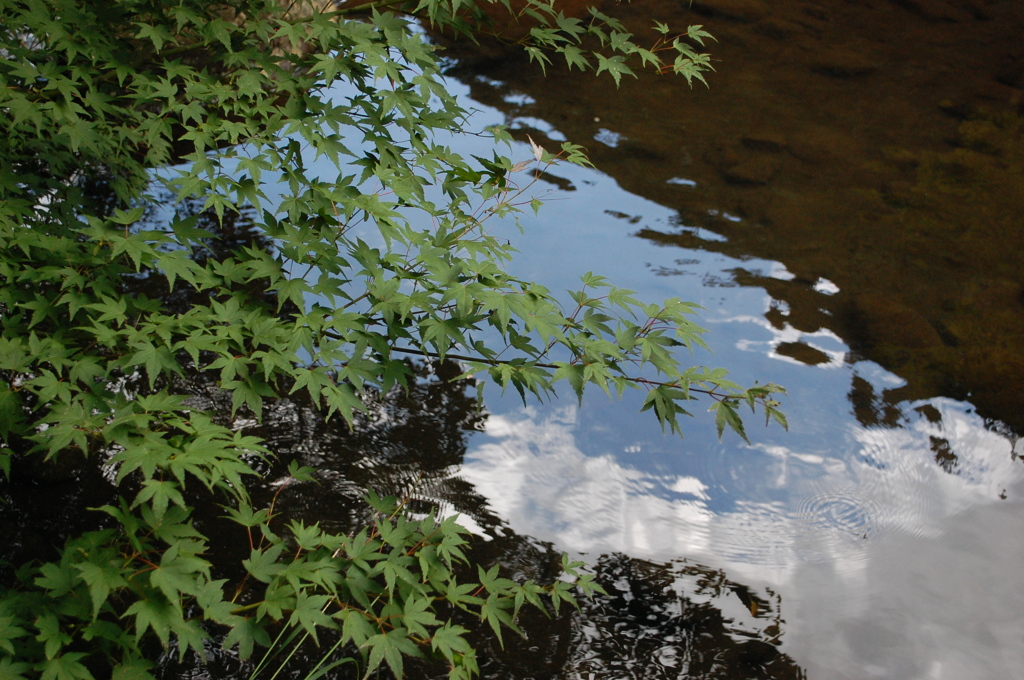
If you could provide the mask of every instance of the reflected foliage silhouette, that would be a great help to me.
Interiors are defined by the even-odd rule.
[[[485,499],[457,473],[471,435],[482,428],[487,418],[467,392],[468,384],[450,381],[459,371],[454,364],[431,365],[415,363],[411,367],[418,379],[408,393],[396,392],[374,401],[350,431],[340,420],[324,421],[312,407],[283,398],[266,409],[264,424],[247,430],[264,438],[279,457],[253,496],[268,504],[275,496],[279,523],[299,519],[338,532],[355,532],[369,517],[362,497],[367,489],[407,498],[409,511],[427,512],[430,506],[471,519],[479,533],[468,554],[472,562],[486,568],[499,564],[514,578],[545,582],[557,576],[560,554],[553,546],[515,533],[489,509]],[[597,579],[610,595],[582,602],[579,613],[565,608],[548,618],[534,610],[523,610],[519,623],[526,635],[523,639],[507,633],[502,648],[485,624],[465,616],[458,621],[472,631],[471,638],[478,651],[482,677],[493,679],[619,677],[654,678],[803,678],[797,665],[777,649],[783,626],[778,598],[729,580],[724,573],[693,564],[660,565],[617,555],[601,558],[594,567]],[[218,656],[207,669],[187,657],[184,666],[168,658],[165,679],[200,673],[215,677],[241,677],[248,669],[229,657]],[[287,666],[283,676],[299,678],[318,660],[323,648],[304,647]],[[287,460],[296,460],[317,470],[315,483],[289,483],[282,477]],[[444,677],[444,669],[421,659],[406,667],[410,678]],[[227,534],[214,542],[220,550],[244,553],[248,546]],[[743,616],[747,625],[738,625],[721,610],[725,607]],[[339,668],[340,677],[359,677],[358,668]],[[203,526],[216,537],[216,526]]]
[[[595,575],[609,595],[580,602],[582,608],[547,620],[532,612],[523,626],[527,639],[507,639],[505,649],[481,639],[483,658],[481,664],[482,677],[506,680],[530,677],[571,679],[604,678],[657,679],[804,679],[804,671],[778,648],[784,625],[779,609],[779,598],[770,592],[761,593],[729,579],[723,572],[687,562],[660,564],[618,555],[607,555],[594,564]],[[518,538],[511,553],[539,552],[542,548]]]
[[[473,521],[478,533],[469,551],[470,562],[487,568],[499,564],[513,578],[548,582],[560,573],[561,553],[553,546],[512,532],[471,484],[458,477],[471,435],[483,429],[487,416],[470,393],[470,383],[453,379],[462,372],[458,364],[410,362],[411,388],[373,396],[349,428],[341,417],[326,421],[314,404],[284,393],[266,403],[261,423],[243,408],[231,417],[231,396],[217,388],[211,375],[188,371],[150,388],[143,375],[124,376],[126,389],[139,394],[164,388],[187,396],[190,407],[210,412],[220,424],[263,438],[275,458],[252,461],[259,474],[249,485],[254,507],[275,506],[277,527],[298,519],[336,533],[358,532],[372,517],[364,498],[368,491],[403,498],[410,513],[458,514]],[[565,608],[547,618],[540,611],[524,610],[519,623],[526,635],[522,639],[506,632],[503,648],[486,625],[463,614],[459,622],[469,628],[480,658],[481,677],[490,679],[618,677],[655,678],[801,678],[799,668],[776,648],[783,630],[778,600],[728,580],[723,573],[693,565],[660,565],[620,556],[602,557],[593,568],[609,596],[582,602],[580,612]],[[53,558],[67,537],[105,526],[105,515],[90,509],[115,501],[116,491],[102,457],[69,461],[58,469],[18,457],[20,468],[0,485],[0,568],[7,579],[12,565]],[[251,551],[248,538],[201,489],[186,489],[186,500],[195,507],[195,526],[211,538],[209,555],[217,578],[241,579],[240,561]],[[163,680],[182,678],[249,678],[255,668],[254,661],[240,662],[235,654],[209,644],[205,661],[190,651],[180,661],[174,642],[167,650],[150,650],[161,661],[154,674]],[[190,255],[196,259],[221,258],[243,247],[272,247],[255,235],[244,215],[225,214],[223,222],[191,205],[181,209],[194,213],[199,227],[211,232],[209,241]],[[183,311],[202,301],[190,286],[168,291],[144,272],[125,280],[126,293],[161,299],[167,307]],[[283,665],[278,677],[304,679],[334,641],[329,633],[321,637],[320,648],[306,642]],[[408,678],[443,678],[446,668],[429,660],[413,660],[406,667]],[[254,281],[235,291],[276,309],[276,299]],[[315,470],[315,481],[301,483],[287,477],[292,460]],[[721,611],[724,606],[750,615],[754,628],[739,627]],[[355,663],[345,663],[332,671],[332,678],[362,677]],[[355,649],[340,649],[336,657],[358,656]],[[92,187],[98,201],[104,201],[103,186]]]

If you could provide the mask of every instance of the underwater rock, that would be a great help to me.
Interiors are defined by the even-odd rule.
[[[778,153],[784,150],[787,146],[787,142],[786,138],[779,134],[768,132],[769,133],[748,134],[743,136],[740,141],[743,146],[752,150],[773,153]]]
[[[810,62],[810,67],[813,72],[839,79],[848,79],[868,75],[878,70],[878,65],[859,52],[851,49],[834,48],[816,55]]]
[[[735,21],[748,22],[755,22],[764,16],[767,11],[767,5],[760,0],[693,0],[692,5],[693,11],[706,16],[712,16]]]
[[[764,185],[771,181],[778,171],[779,167],[779,161],[771,156],[747,154],[738,158],[732,154],[723,158],[720,168],[723,178],[729,183],[741,185]]]
[[[916,311],[889,296],[878,293],[865,293],[857,296],[854,301],[859,328],[857,330],[863,341],[874,347],[887,345],[895,347],[911,349],[920,349],[940,346],[944,344],[940,335],[928,321]]]
[[[928,21],[937,22],[960,22],[967,21],[977,16],[976,12],[966,10],[952,5],[944,0],[894,0],[895,4],[908,10]]]

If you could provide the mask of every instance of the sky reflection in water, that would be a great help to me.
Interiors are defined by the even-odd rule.
[[[807,333],[767,320],[766,313],[781,306],[761,288],[736,285],[732,272],[739,269],[781,279],[792,278],[780,263],[735,259],[708,251],[658,246],[633,235],[642,227],[681,229],[670,210],[625,192],[602,173],[558,166],[553,173],[574,190],[551,193],[538,219],[527,219],[525,236],[510,228],[507,236],[522,253],[511,270],[557,291],[578,286],[578,276],[591,269],[651,300],[675,296],[700,303],[713,355],[699,353],[695,362],[728,367],[741,385],[759,380],[784,384],[791,393],[784,403],[792,428],[787,434],[749,420],[750,446],[729,435],[719,444],[710,418],[701,413],[688,426],[685,440],[662,435],[654,418],[638,412],[641,400],[631,397],[619,404],[593,392],[579,409],[570,398],[524,408],[515,397],[490,391],[485,434],[474,438],[459,476],[473,484],[514,530],[591,557],[614,552],[658,560],[691,559],[726,571],[731,578],[778,592],[786,625],[783,648],[814,677],[1002,678],[1024,666],[1024,577],[1019,536],[1024,535],[1024,467],[1013,453],[1013,441],[991,430],[969,404],[943,398],[902,404],[894,426],[863,426],[854,415],[856,391],[880,394],[903,380],[870,362],[847,363],[847,345],[829,330]],[[822,278],[812,286],[820,296],[836,294],[837,286]],[[474,119],[481,124],[501,115],[486,109]],[[718,235],[694,228],[697,239],[716,240]],[[530,157],[524,144],[516,154]]]

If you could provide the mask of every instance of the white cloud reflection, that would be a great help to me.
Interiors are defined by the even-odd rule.
[[[470,453],[461,472],[517,532],[553,542],[558,548],[592,555],[614,552],[658,560],[685,558],[726,570],[731,578],[780,593],[787,628],[785,649],[815,677],[999,678],[999,668],[1024,667],[1024,568],[1020,536],[1024,534],[1024,477],[1008,440],[990,431],[963,403],[936,399],[928,403],[942,414],[940,423],[921,418],[901,429],[870,429],[851,424],[844,449],[835,457],[792,450],[776,442],[744,449],[743,457],[760,457],[761,485],[779,492],[771,498],[751,499],[695,476],[646,472],[623,463],[628,455],[588,455],[577,442],[577,408],[564,406],[547,410],[529,409],[489,417],[486,435]],[[937,462],[936,449],[955,453],[949,472]],[[716,473],[720,478],[738,475],[736,467]]]

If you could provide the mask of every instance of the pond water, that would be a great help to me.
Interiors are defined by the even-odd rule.
[[[524,578],[552,577],[561,551],[584,557],[610,594],[550,619],[524,614],[525,639],[507,639],[504,651],[479,631],[483,678],[847,678],[956,679],[1017,677],[1024,662],[1024,350],[1024,269],[1024,122],[1024,3],[994,0],[695,0],[692,5],[659,1],[607,6],[641,36],[654,16],[678,29],[700,22],[719,39],[708,90],[650,74],[615,86],[550,67],[547,75],[495,46],[457,51],[450,82],[476,112],[473,127],[501,122],[553,149],[562,138],[587,145],[596,169],[557,166],[538,187],[546,204],[521,235],[511,224],[498,226],[521,252],[511,269],[556,291],[578,286],[579,275],[593,270],[653,301],[675,296],[698,303],[712,353],[696,352],[694,363],[728,367],[740,384],[769,380],[787,387],[788,432],[748,419],[749,445],[729,433],[719,442],[710,416],[699,411],[685,426],[685,439],[664,435],[636,394],[615,402],[598,392],[541,404],[487,390],[487,411],[479,414],[465,384],[447,383],[458,367],[418,367],[423,378],[408,395],[390,395],[350,433],[296,400],[267,405],[265,424],[235,423],[264,438],[281,459],[255,497],[277,498],[282,517],[320,521],[327,530],[347,531],[365,521],[364,489],[405,495],[459,516],[478,535],[472,558]],[[46,548],[57,534],[78,530],[113,490],[96,470],[61,479],[0,486],[0,558]],[[167,655],[160,677],[247,677],[251,668],[216,652],[208,665]],[[316,468],[321,484],[275,485],[292,458]],[[209,409],[229,412],[227,400],[192,375],[184,388]],[[248,555],[246,544],[209,526],[216,553]],[[223,240],[225,249],[249,240],[243,224]],[[311,652],[300,652],[287,677],[302,677]],[[412,666],[409,677],[441,677],[436,667]],[[523,142],[515,160],[531,157]]]
[[[694,362],[729,367],[741,382],[770,381],[786,385],[790,432],[750,425],[751,445],[727,436],[720,444],[707,417],[690,423],[684,440],[664,436],[633,399],[610,402],[602,396],[523,407],[517,399],[489,397],[483,434],[470,438],[464,462],[453,474],[471,484],[508,528],[598,561],[607,554],[659,565],[684,603],[702,594],[686,575],[695,564],[743,585],[713,599],[732,638],[775,644],[787,664],[722,665],[714,677],[909,678],[1013,678],[1024,663],[1024,548],[1023,441],[1024,279],[1017,263],[1024,233],[1023,55],[1019,46],[1024,14],[1018,3],[921,1],[860,3],[707,1],[688,11],[667,3],[634,4],[623,20],[640,35],[651,17],[705,25],[719,40],[708,91],[650,75],[615,86],[550,69],[547,79],[512,55],[473,48],[453,71],[480,105],[482,120],[504,122],[552,149],[563,138],[588,146],[597,170],[556,168],[547,204],[523,236],[508,232],[522,254],[512,268],[557,290],[573,286],[581,273],[594,270],[650,299],[676,296],[701,303],[713,356],[696,355]],[[668,641],[670,666],[654,654],[621,668],[581,661],[609,637],[581,634],[589,651],[570,654],[559,675],[708,677],[691,666],[693,651]],[[771,607],[750,606],[752,592]]]
[[[772,616],[782,615],[780,649],[814,677],[999,677],[1024,660],[1020,560],[1024,553],[1016,538],[1024,527],[1024,466],[1012,451],[1017,440],[1006,425],[978,416],[972,403],[941,396],[894,401],[883,396],[908,385],[908,380],[857,354],[831,329],[801,330],[786,320],[789,305],[761,287],[736,281],[752,275],[786,284],[796,278],[782,262],[717,253],[722,237],[708,228],[685,226],[675,211],[629,193],[601,171],[558,170],[575,190],[552,194],[540,217],[517,242],[522,253],[515,270],[558,290],[571,287],[580,273],[594,269],[650,299],[677,296],[700,303],[714,353],[694,360],[729,367],[740,381],[769,380],[786,385],[790,432],[750,424],[751,445],[729,436],[718,443],[709,416],[688,424],[684,441],[664,435],[636,398],[618,402],[594,393],[579,407],[572,400],[522,407],[517,397],[489,398],[484,433],[470,439],[464,462],[453,474],[470,483],[512,530],[593,559],[611,553],[676,565],[697,562],[778,600]],[[733,634],[772,638],[764,631],[775,619],[744,610],[740,595],[731,596]],[[669,245],[641,237],[645,230],[685,234],[699,248]],[[803,284],[813,296],[839,295],[826,278]]]

